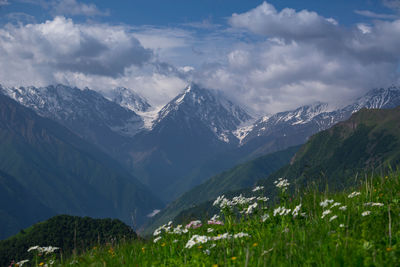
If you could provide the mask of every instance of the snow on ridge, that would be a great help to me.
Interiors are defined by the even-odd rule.
[[[243,126],[238,128],[232,132],[235,137],[239,140],[239,144],[242,144],[243,141],[248,134],[252,131],[255,126],[254,124],[249,124],[251,125]]]
[[[147,99],[142,96],[136,92],[130,89],[123,87],[116,87],[110,91],[104,92],[102,93],[104,97],[105,97],[111,101],[114,102],[123,107],[131,110],[137,113],[138,112],[144,112],[151,108],[151,106],[148,102]]]
[[[152,129],[156,121],[157,121],[160,110],[160,108],[153,108],[143,112],[137,111],[136,113],[142,118],[144,123],[143,128],[143,129],[150,130]]]

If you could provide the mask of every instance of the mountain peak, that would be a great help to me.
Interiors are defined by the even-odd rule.
[[[118,104],[121,106],[133,111],[137,113],[138,112],[144,112],[148,111],[151,107],[151,106],[146,99],[137,93],[127,88],[123,87],[116,87],[110,91],[106,92],[103,93],[105,97]]]
[[[160,111],[155,124],[159,124],[166,119],[176,119],[178,118],[184,122],[187,122],[189,118],[196,123],[202,123],[208,127],[219,139],[225,142],[229,142],[228,135],[232,135],[231,131],[236,130],[239,125],[246,121],[250,120],[251,116],[246,113],[243,109],[226,98],[223,94],[216,90],[202,88],[198,85],[194,83],[189,83],[182,93],[177,96],[171,101]]]
[[[354,104],[348,106],[346,109],[355,112],[364,107],[369,109],[373,108],[376,109],[385,108],[385,109],[389,108],[393,108],[400,105],[400,88],[393,85],[387,88],[377,88],[373,89],[368,92],[363,96],[357,99]]]

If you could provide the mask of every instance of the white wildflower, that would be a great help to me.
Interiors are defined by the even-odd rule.
[[[358,192],[355,191],[353,192],[347,196],[349,197],[347,198],[353,198],[360,195],[362,193]]]
[[[238,196],[234,197],[233,196],[232,202],[231,200],[232,205],[242,205],[240,206],[246,205],[252,202],[256,197],[253,197],[247,198],[241,195]]]
[[[34,247],[30,247],[27,251],[29,252],[33,250],[38,250],[39,248],[39,246],[32,246]]]
[[[330,222],[338,218],[338,217],[339,216],[336,215],[332,216],[329,220]]]
[[[273,248],[270,249],[266,251],[265,252],[265,249],[261,255],[262,256],[266,255],[267,254],[272,251],[273,251]]]
[[[279,208],[275,208],[273,214],[274,218],[277,214],[280,214],[282,209],[282,207],[277,207]]]
[[[165,224],[159,227],[153,232],[153,236],[157,236],[161,234],[162,232],[163,231],[167,233],[171,232],[172,225],[172,221],[169,221],[168,224]]]
[[[217,206],[221,204],[220,203],[225,199],[225,197],[223,194],[222,196],[218,196],[218,198],[214,201],[213,206]]]
[[[241,232],[236,234],[232,237],[234,237],[236,240],[236,238],[249,237],[250,235],[246,233]]]
[[[340,209],[338,210],[345,211],[347,210],[347,206],[342,206],[338,208]]]
[[[325,216],[331,213],[331,210],[325,210],[322,214],[321,218],[323,219]]]
[[[216,214],[209,220],[212,221],[216,221],[220,219],[220,216]]]
[[[161,229],[158,228],[153,232],[153,236],[157,236],[161,234]]]
[[[46,255],[52,253],[53,253],[60,248],[56,247],[48,246],[50,247],[42,247],[42,253],[43,251]]]
[[[258,190],[263,190],[264,188],[264,186],[257,186],[251,191],[253,192],[260,191]]]
[[[300,203],[299,206],[298,204],[292,212],[292,214],[294,218],[297,217],[302,205]]]
[[[233,203],[227,199],[225,198],[221,200],[220,204],[219,204],[221,209],[230,208],[233,206]]]
[[[176,243],[180,241],[176,239],[172,241],[174,242],[172,243]]]
[[[257,203],[253,203],[253,204],[249,206],[245,212],[245,214],[252,214],[254,209],[259,205]]]
[[[185,246],[185,248],[191,248],[197,244],[204,243],[205,243],[210,239],[207,236],[195,235],[193,236],[192,236],[190,240],[189,240]]]
[[[213,237],[212,236],[212,240],[215,240],[228,239],[232,237],[233,236],[228,233],[224,233],[224,234],[221,235],[221,234],[217,236]]]
[[[16,263],[15,262],[15,266],[22,266],[26,263],[30,261],[28,260],[23,260],[21,261],[20,261]]]
[[[37,250],[39,254],[40,253],[44,253],[46,255],[52,253],[53,253],[60,248],[51,246],[46,247],[34,246],[35,247],[30,247],[28,250],[28,252],[35,250]]]
[[[261,216],[261,218],[262,222],[264,222],[268,219],[270,218],[269,214],[265,214]]]
[[[184,227],[187,229],[192,228],[192,229],[196,229],[202,226],[202,224],[200,220],[194,220],[196,221],[192,221]]]
[[[346,226],[344,224],[340,224],[339,227],[344,228]]]
[[[282,188],[280,189],[286,190],[286,189],[290,184],[287,179],[281,178],[277,178],[279,179],[274,182],[274,183],[277,188]]]
[[[277,214],[281,216],[285,216],[289,214],[291,211],[291,209],[287,209],[284,207],[279,207],[275,209],[274,210],[273,215],[276,216]]]
[[[360,215],[364,216],[367,216],[371,214],[371,211],[367,211],[369,210],[365,211]]]
[[[208,249],[204,250],[203,249],[203,253],[207,255],[210,255],[210,250]]]
[[[155,238],[154,238],[153,242],[156,243],[163,237],[159,236]]]
[[[177,227],[173,229],[172,233],[177,234],[181,234],[189,232],[187,231],[189,230],[185,228],[184,229],[182,225],[178,225]]]
[[[333,207],[341,206],[341,203],[340,202],[336,202],[332,204],[330,208],[335,208]]]
[[[369,202],[364,204],[366,206],[376,206],[381,207],[385,205],[382,203]]]
[[[266,197],[257,197],[257,201],[261,201],[266,202],[270,199]]]
[[[325,199],[324,201],[320,202],[320,206],[324,208],[328,206],[330,203],[334,202],[334,200],[330,199]]]
[[[210,233],[214,231],[214,229],[212,228],[208,228],[207,231],[207,233]]]

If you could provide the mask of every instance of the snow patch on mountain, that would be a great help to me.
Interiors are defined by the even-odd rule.
[[[103,95],[108,99],[118,104],[123,107],[127,108],[137,113],[140,112],[144,112],[148,111],[151,107],[151,106],[146,99],[137,93],[127,88],[123,87],[119,87],[112,89],[113,90],[103,92]]]
[[[159,111],[160,113],[160,108],[149,108],[147,111],[143,112],[137,111],[136,113],[142,118],[144,123],[143,128],[147,130],[151,130],[153,128],[154,124],[158,117]]]
[[[254,127],[254,124],[253,124],[245,126],[241,127],[240,127],[234,131],[233,130],[233,135],[239,140],[239,144],[243,144],[242,143],[244,139],[248,134],[248,133],[252,131]]]

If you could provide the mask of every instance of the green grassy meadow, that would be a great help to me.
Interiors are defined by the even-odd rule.
[[[276,184],[279,195],[278,202],[263,198],[263,189],[255,191],[253,197],[239,197],[232,199],[220,198],[214,203],[222,211],[209,221],[195,222],[181,226],[170,223],[158,228],[151,238],[125,242],[113,241],[105,245],[90,248],[85,253],[64,259],[57,250],[54,254],[39,253],[34,260],[25,264],[25,266],[101,266],[300,266],[400,266],[400,250],[399,246],[400,234],[400,173],[393,173],[389,175],[365,179],[359,186],[347,191],[332,193],[319,191],[310,187],[294,196],[289,193],[295,191],[283,180]]]

